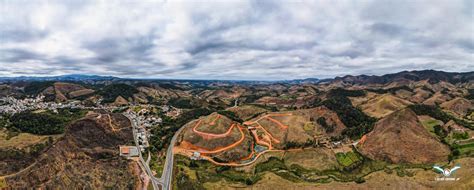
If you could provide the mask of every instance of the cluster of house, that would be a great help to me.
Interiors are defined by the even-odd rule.
[[[145,148],[149,147],[148,138],[149,140],[150,135],[149,131],[150,129],[145,127],[145,122],[142,116],[137,115],[137,113],[136,113],[131,110],[126,110],[128,111],[124,114],[131,119],[134,132],[134,137],[137,142],[141,152],[145,150]]]
[[[177,117],[181,114],[181,110],[173,107],[171,106],[166,105],[161,107],[162,111],[164,112],[166,116],[173,118],[176,118]]]
[[[315,140],[317,145],[321,147],[324,147],[329,149],[340,148],[344,146],[345,145],[353,143],[348,139],[345,138],[341,140],[337,141],[335,141],[331,140],[331,138],[327,136],[317,136]]]
[[[142,109],[136,113],[134,113],[132,114],[136,116],[134,117],[140,121],[141,121],[141,126],[142,124],[144,128],[150,128],[153,126],[158,125],[162,123],[162,118],[147,114],[148,113],[150,112],[149,109]]]
[[[148,140],[152,134],[150,132],[151,128],[162,123],[162,118],[156,116],[156,115],[152,114],[148,114],[150,109],[148,109],[144,108],[137,111],[135,111],[132,109],[128,109],[125,114],[134,122],[134,127],[135,137],[139,145],[140,150],[144,152],[145,148],[149,147],[149,143]]]
[[[29,110],[37,110],[39,109],[50,110],[56,113],[58,109],[65,108],[77,108],[84,109],[85,107],[81,105],[80,101],[73,101],[66,103],[44,102],[44,96],[41,95],[34,98],[17,99],[12,97],[6,97],[0,98],[0,113],[5,113],[14,114],[22,112]]]

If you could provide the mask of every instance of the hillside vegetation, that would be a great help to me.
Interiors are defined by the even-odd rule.
[[[353,106],[350,100],[347,96],[362,96],[366,94],[360,91],[340,90],[332,91],[328,94],[332,95],[326,100],[321,103],[321,104],[330,109],[336,113],[347,128],[343,132],[343,134],[351,138],[356,139],[369,132],[373,129],[376,119],[367,115],[359,109]]]
[[[36,113],[34,112],[24,112],[16,114],[12,116],[8,119],[9,123],[7,127],[10,130],[18,130],[22,132],[30,133],[40,135],[45,135],[60,134],[64,132],[64,129],[67,124],[72,121],[80,118],[85,114],[85,110],[71,109],[60,109],[58,113],[54,113],[49,111]]]
[[[134,174],[135,168],[139,166],[120,157],[119,158],[117,146],[133,142],[130,124],[127,118],[119,114],[108,115],[111,117],[113,126],[109,126],[108,118],[105,114],[100,117],[93,115],[77,121],[69,125],[63,138],[51,147],[43,151],[34,163],[29,167],[19,173],[13,174],[5,178],[7,186],[16,189],[34,188],[49,189],[55,188],[64,189],[107,189],[111,188],[124,189],[129,189],[140,186],[138,178],[138,174]],[[118,131],[111,131],[113,127]]]
[[[100,90],[98,94],[102,96],[103,98],[103,102],[106,103],[111,103],[113,102],[120,96],[126,99],[127,99],[133,96],[133,94],[138,93],[138,90],[133,86],[125,84],[119,83],[117,84],[113,84],[105,86],[104,88]]]

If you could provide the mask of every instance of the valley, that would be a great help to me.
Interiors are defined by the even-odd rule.
[[[363,189],[391,187],[396,188],[442,188],[447,186],[432,180],[441,175],[431,168],[436,165],[449,168],[460,163],[461,169],[455,175],[461,179],[449,187],[471,188],[472,171],[469,167],[474,153],[474,141],[472,85],[474,74],[470,73],[448,73],[436,71],[414,71],[382,76],[339,77],[331,80],[306,82],[214,81],[193,81],[109,79],[62,81],[3,81],[0,93],[0,143],[2,172],[0,176],[1,187],[22,188],[30,185],[38,188],[61,187],[119,188],[214,189],[219,186],[225,188],[261,188],[276,185],[286,188],[319,189],[348,188]]]

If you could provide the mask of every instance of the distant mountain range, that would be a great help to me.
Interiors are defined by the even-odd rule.
[[[343,82],[353,84],[386,84],[391,82],[395,82],[416,81],[427,80],[431,83],[436,83],[440,81],[444,81],[449,82],[454,84],[456,83],[463,82],[474,81],[474,71],[461,73],[453,72],[448,72],[432,70],[423,70],[419,71],[405,71],[397,73],[378,76],[373,75],[371,76],[365,75],[353,76],[349,75],[342,77],[337,77],[331,80],[333,82]]]
[[[89,75],[73,74],[70,75],[53,76],[41,77],[26,76],[14,77],[0,77],[0,81],[85,81],[90,80],[94,81],[111,80],[116,80],[121,78],[110,76]]]
[[[432,83],[443,81],[454,83],[474,81],[474,71],[468,72],[448,72],[432,70],[421,70],[419,71],[405,71],[392,74],[388,74],[379,76],[375,75],[360,75],[356,76],[348,75],[341,77],[337,77],[330,79],[324,79],[312,78],[288,80],[268,81],[243,81],[221,80],[224,81],[232,82],[269,83],[283,83],[294,84],[317,83],[323,83],[342,82],[352,84],[386,84],[392,82],[415,81],[428,80]],[[0,77],[0,81],[54,81],[102,81],[135,80],[161,80],[174,81],[171,79],[144,79],[122,78],[110,76],[89,75],[75,74],[69,75],[42,77],[33,77],[29,76],[13,77]],[[194,80],[189,80],[175,79],[181,81],[196,81]],[[213,79],[209,81],[221,81]],[[208,80],[198,80],[201,81],[206,81]]]

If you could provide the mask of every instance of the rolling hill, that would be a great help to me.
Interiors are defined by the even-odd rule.
[[[412,104],[412,103],[406,100],[397,97],[390,94],[384,94],[369,100],[361,105],[360,106],[363,111],[370,116],[378,118],[381,118],[390,114],[395,111],[405,108],[407,106]]]
[[[136,172],[138,165],[123,158],[119,157],[118,146],[124,144],[133,142],[133,139],[129,120],[121,114],[92,114],[69,125],[66,130],[64,137],[42,153],[33,164],[17,173],[6,176],[3,176],[8,186],[14,189],[36,188],[47,189],[55,188],[64,189],[76,189],[80,188],[93,189],[117,188],[122,189],[127,189],[133,187],[139,187],[141,183]]]
[[[420,122],[414,112],[410,108],[405,108],[391,114],[377,122],[373,131],[368,134],[364,143],[359,144],[359,149],[361,153],[372,159],[387,161],[393,163],[411,163],[415,164],[426,163],[434,163],[443,161],[447,161],[450,151],[448,147],[440,142],[427,131]]]

